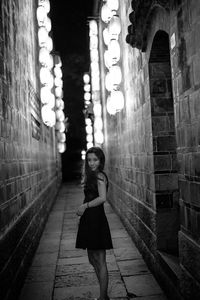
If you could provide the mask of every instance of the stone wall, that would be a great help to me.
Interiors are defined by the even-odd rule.
[[[200,274],[198,262],[200,260],[199,227],[200,189],[199,179],[200,169],[199,135],[200,85],[200,61],[199,32],[200,3],[194,0],[188,1],[127,1],[120,5],[120,17],[122,21],[122,29],[120,43],[122,48],[121,61],[123,76],[122,88],[125,96],[125,106],[123,110],[112,117],[104,110],[105,140],[105,149],[107,160],[107,170],[110,181],[109,199],[122,219],[142,253],[148,264],[169,295],[170,299],[200,299]],[[127,29],[133,16],[139,21],[139,25],[135,24],[139,41],[134,41],[134,48],[126,43]],[[142,9],[145,2],[145,6],[140,16],[136,9]],[[106,104],[106,95],[103,91],[103,103]],[[105,77],[105,71],[102,67],[101,77]],[[172,268],[172,264],[176,265],[176,270]],[[170,267],[169,261],[173,262]]]
[[[36,12],[37,1],[29,0],[2,0],[0,6],[0,299],[15,299],[17,291],[20,287],[26,271],[37,245],[48,214],[57,193],[61,181],[60,158],[56,149],[55,129],[48,128],[42,123],[40,109],[39,88],[39,69]]]

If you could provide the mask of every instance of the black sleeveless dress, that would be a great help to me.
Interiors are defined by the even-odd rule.
[[[80,219],[76,240],[76,248],[96,250],[103,249],[111,249],[113,248],[110,231],[107,219],[105,213],[104,208],[104,204],[94,207],[90,207],[86,209]],[[97,179],[95,178],[89,183],[91,184],[86,184],[84,188],[84,192],[85,196],[84,203],[89,202],[93,200],[99,196],[98,191]]]

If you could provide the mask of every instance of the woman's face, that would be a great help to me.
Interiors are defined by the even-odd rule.
[[[99,167],[100,163],[100,161],[98,157],[93,153],[88,153],[87,158],[88,165],[92,171],[97,171]]]

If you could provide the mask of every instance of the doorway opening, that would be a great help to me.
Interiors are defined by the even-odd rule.
[[[169,36],[165,31],[159,30],[155,35],[152,46],[150,55],[149,64],[150,93],[151,105],[152,123],[153,153],[155,186],[156,216],[157,242],[157,250],[172,256],[178,256],[178,233],[180,225],[179,214],[178,172],[178,169],[176,147],[176,142],[174,116],[174,107],[172,89],[172,81],[169,44]]]

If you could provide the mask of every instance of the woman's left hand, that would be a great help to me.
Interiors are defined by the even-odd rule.
[[[86,204],[82,204],[81,207],[80,205],[77,211],[77,215],[79,216],[82,216],[86,208]]]

